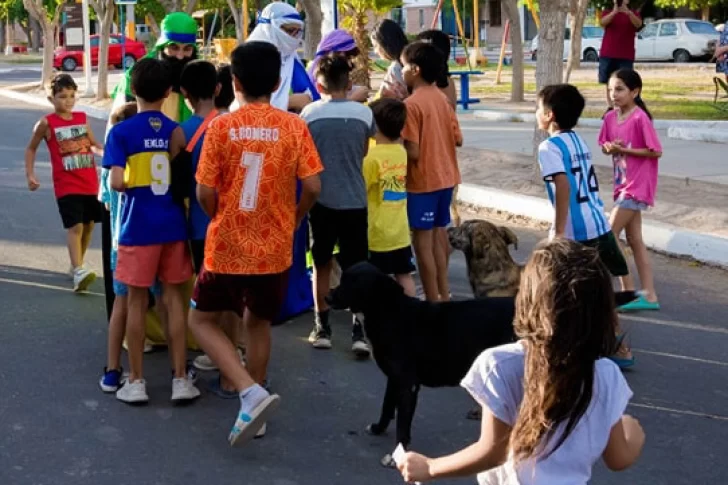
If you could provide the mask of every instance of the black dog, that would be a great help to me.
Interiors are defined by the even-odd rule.
[[[454,302],[430,303],[406,296],[401,286],[369,263],[359,263],[344,271],[340,284],[327,299],[333,309],[349,309],[355,313],[363,313],[366,334],[371,344],[375,361],[388,379],[380,419],[368,427],[368,431],[376,436],[384,433],[397,411],[396,441],[407,448],[411,440],[411,425],[415,410],[420,386],[435,387],[458,386],[476,358],[485,349],[514,341],[513,323],[514,315],[514,297],[498,297]]]

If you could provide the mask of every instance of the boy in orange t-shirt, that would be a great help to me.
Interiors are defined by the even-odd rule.
[[[320,191],[319,175],[323,167],[305,122],[296,116],[272,107],[269,99],[279,84],[281,57],[274,45],[263,42],[247,42],[234,49],[231,58],[235,92],[241,108],[234,113],[222,115],[211,122],[207,131],[197,172],[197,196],[202,208],[211,218],[205,243],[204,263],[193,292],[189,320],[189,326],[200,346],[239,393],[241,407],[229,436],[230,445],[250,440],[260,431],[269,415],[278,406],[279,396],[269,394],[260,384],[265,380],[271,345],[270,322],[279,312],[284,299],[292,260],[294,232],[314,203]],[[243,318],[248,332],[247,370],[242,364],[234,346],[219,326],[221,314],[231,310]],[[303,184],[300,202],[296,206],[296,188],[298,179]]]
[[[456,115],[445,96],[438,87],[434,85],[441,73],[443,64],[441,51],[431,43],[416,42],[407,46],[401,56],[404,80],[413,94],[405,100],[407,111],[407,120],[402,134],[407,152],[407,207],[409,224],[413,234],[413,242],[420,278],[428,301],[449,301],[449,287],[447,274],[448,242],[446,227],[450,222],[450,206],[454,187],[461,182],[455,148],[462,145],[462,136]]]

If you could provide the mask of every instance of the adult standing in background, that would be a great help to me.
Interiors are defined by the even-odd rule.
[[[374,28],[370,36],[374,49],[378,56],[390,62],[389,66],[378,92],[376,94],[375,98],[386,97],[401,100],[405,99],[409,94],[402,72],[403,67],[401,63],[400,58],[402,52],[408,43],[407,37],[397,23],[389,19],[385,19]]]
[[[602,15],[600,23],[605,30],[600,52],[598,82],[607,85],[610,77],[614,72],[620,69],[633,69],[636,51],[635,46],[636,33],[642,28],[643,24],[639,11],[629,9],[629,0],[614,0],[614,6],[612,10],[605,10]],[[606,95],[608,110],[613,107],[607,86]]]

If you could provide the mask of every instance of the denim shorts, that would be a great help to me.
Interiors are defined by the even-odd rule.
[[[622,193],[620,194],[615,202],[615,206],[624,209],[636,211],[645,211],[649,209],[649,204],[634,199]]]

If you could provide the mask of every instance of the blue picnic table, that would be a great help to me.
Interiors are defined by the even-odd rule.
[[[463,109],[467,111],[469,104],[476,104],[481,101],[477,98],[470,98],[469,87],[470,87],[469,78],[470,75],[482,75],[483,71],[469,71],[458,70],[449,72],[451,76],[460,76],[460,97],[457,101],[457,104],[462,105]]]

